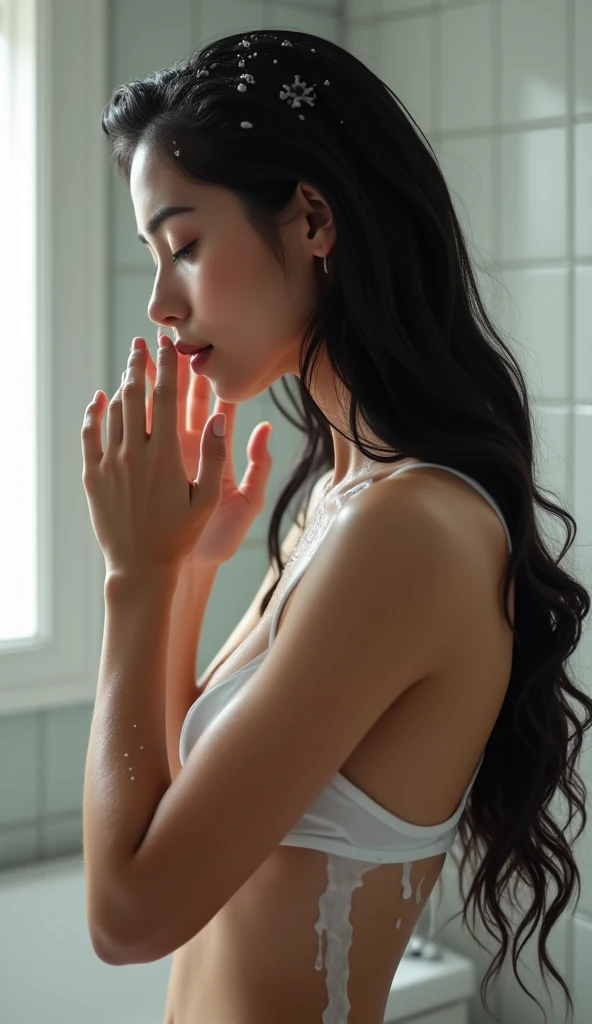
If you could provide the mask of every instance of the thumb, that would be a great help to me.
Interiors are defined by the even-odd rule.
[[[202,434],[199,471],[195,482],[199,492],[204,499],[219,502],[221,496],[223,471],[226,460],[226,447],[225,440],[226,416],[222,413],[218,413],[209,419]]]

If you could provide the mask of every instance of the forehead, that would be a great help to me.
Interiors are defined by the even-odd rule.
[[[226,188],[212,183],[191,179],[171,164],[162,159],[154,148],[142,142],[135,152],[131,166],[129,186],[132,199],[137,210],[142,209],[148,218],[155,209],[167,204],[194,206],[202,212],[215,206],[232,201],[232,195]]]
[[[156,149],[146,143],[142,143],[137,148],[133,158],[130,174],[130,191],[132,196],[144,200],[152,194],[157,194],[165,190],[178,189],[184,184],[189,187],[187,179],[163,162]]]
[[[129,187],[138,227],[141,233],[145,228],[150,233],[149,225],[153,222],[158,226],[163,220],[156,215],[170,207],[187,207],[198,212],[201,218],[215,219],[219,223],[225,221],[235,222],[237,217],[245,219],[241,199],[228,188],[214,183],[190,179],[160,156],[155,147],[143,142],[136,149],[131,165]]]
[[[174,214],[194,210],[200,205],[196,200],[198,186],[179,173],[173,168],[169,168],[152,148],[142,144],[134,154],[130,174],[130,192],[138,226],[138,237],[142,243],[154,243],[161,224]]]

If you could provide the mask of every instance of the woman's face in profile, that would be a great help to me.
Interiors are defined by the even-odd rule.
[[[210,379],[215,394],[227,402],[240,402],[262,392],[285,373],[298,373],[298,360],[303,330],[320,297],[322,262],[317,256],[332,248],[324,229],[310,231],[329,209],[313,187],[299,185],[288,211],[282,217],[281,235],[286,252],[286,277],[270,249],[252,226],[239,199],[229,189],[193,182],[163,164],[155,150],[143,144],[136,151],[131,169],[130,190],[138,228],[155,267],[155,279],[148,307],[148,317],[173,339],[196,345],[214,346],[200,372]],[[163,207],[191,207],[164,220],[152,235],[148,233],[149,222]]]

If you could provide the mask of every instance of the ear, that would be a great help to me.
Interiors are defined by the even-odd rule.
[[[297,186],[295,196],[298,202],[298,208],[304,215],[307,227],[306,243],[313,246],[312,254],[319,257],[329,254],[335,244],[336,238],[335,223],[331,209],[321,192],[314,186],[306,182],[300,181]]]

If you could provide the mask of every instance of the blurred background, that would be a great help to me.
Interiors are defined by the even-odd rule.
[[[143,335],[155,358],[157,327],[146,316],[155,271],[149,253],[138,245],[130,192],[109,166],[108,147],[100,128],[100,111],[117,85],[174,62],[202,43],[227,33],[263,27],[300,29],[333,40],[359,57],[392,88],[407,107],[436,151],[468,239],[488,315],[509,335],[525,370],[535,411],[539,478],[575,516],[579,532],[569,562],[589,586],[592,576],[592,337],[592,0],[158,0],[0,0],[0,180],[6,205],[0,259],[0,297],[5,323],[0,410],[1,515],[0,574],[0,872],[81,854],[83,777],[102,638],[102,557],[97,548],[81,483],[80,430],[84,409],[99,386],[111,397],[119,385],[133,335]],[[300,448],[301,434],[281,416],[266,392],[238,407],[234,451],[238,480],[246,467],[245,445],[254,426],[264,418],[273,424],[269,447],[274,461],[265,507],[235,558],[219,569],[204,622],[195,674],[202,672],[243,615],[267,568],[266,534],[271,510]],[[581,903],[567,912],[551,936],[551,955],[570,987],[580,1024],[592,1021],[592,841],[590,825],[576,847],[583,881]],[[494,1007],[502,1024],[530,1024],[544,1019],[507,968],[495,989]],[[563,997],[543,990],[535,958],[536,932],[520,957],[526,984],[546,1008],[551,1024],[565,1020]],[[492,954],[480,950],[457,918],[440,931],[438,940],[470,959],[479,979]],[[460,911],[457,870],[449,857],[444,870],[440,922]],[[586,634],[573,669],[591,685],[590,638]],[[11,941],[0,911],[0,1020],[17,1021],[2,1014],[2,938]],[[476,994],[469,1001],[471,1024],[487,1020]],[[592,759],[588,750],[580,768],[592,788]]]

